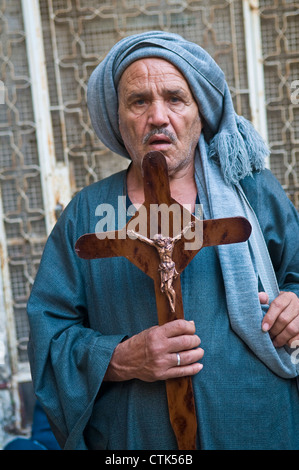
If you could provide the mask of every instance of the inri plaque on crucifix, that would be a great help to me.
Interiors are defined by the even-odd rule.
[[[251,227],[247,219],[241,217],[207,220],[199,220],[186,209],[171,197],[166,160],[163,154],[159,152],[150,152],[143,159],[143,173],[145,201],[123,229],[115,232],[106,232],[106,235],[93,233],[81,236],[76,243],[75,249],[79,257],[86,259],[104,258],[122,256],[126,258],[154,280],[158,321],[159,325],[177,319],[184,318],[180,274],[199,251],[203,247],[242,242],[246,241],[250,237]],[[191,450],[196,448],[196,438],[197,426],[195,406],[191,376],[166,380],[166,388],[170,420],[180,450]],[[165,213],[167,218],[167,233],[163,233],[163,217]],[[143,233],[137,229],[143,226]],[[177,210],[170,211],[170,206]],[[159,210],[160,217],[156,217]],[[138,220],[138,225],[133,222]]]

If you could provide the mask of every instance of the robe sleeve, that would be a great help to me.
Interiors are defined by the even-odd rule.
[[[83,433],[92,412],[95,401],[113,352],[117,344],[124,339],[124,335],[107,336],[88,327],[88,319],[85,294],[85,280],[82,262],[77,256],[74,249],[75,242],[82,233],[77,233],[77,220],[83,216],[78,203],[80,196],[74,198],[61,216],[48,239],[27,306],[30,330],[28,352],[35,393],[46,413],[54,433],[61,447],[68,449],[86,449]]]
[[[267,244],[270,255],[276,275],[279,287],[281,291],[291,291],[295,293],[299,296],[299,217],[296,209],[286,194],[279,182],[268,169],[262,172],[255,174],[254,178],[248,177],[243,181],[242,185],[250,203],[254,209],[256,213]]]

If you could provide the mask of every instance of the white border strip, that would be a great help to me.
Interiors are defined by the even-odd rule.
[[[45,55],[43,42],[42,25],[38,0],[22,0],[22,5],[24,25],[26,36],[27,54],[31,80],[31,88],[36,128],[36,132],[40,166],[41,172],[41,182],[43,194],[45,214],[46,226],[47,233],[50,233],[56,221],[55,210],[58,204],[64,207],[69,201],[71,197],[68,168],[62,163],[56,163],[54,141],[51,116]]]
[[[266,107],[265,95],[264,76],[262,51],[261,28],[259,13],[259,0],[243,0],[243,12],[245,36],[245,42],[247,61],[247,67],[250,105],[252,118],[252,122],[254,126],[268,144],[268,133]],[[270,163],[268,158],[265,165],[269,168]]]

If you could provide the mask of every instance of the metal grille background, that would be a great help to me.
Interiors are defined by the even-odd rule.
[[[271,170],[280,181],[297,208],[299,208],[299,99],[292,100],[293,89],[292,84],[297,82],[297,89],[299,85],[299,3],[287,0],[260,0],[260,7],[259,11],[261,20],[262,46],[265,81],[268,133],[271,151]]]
[[[86,107],[86,83],[92,70],[102,60],[113,45],[124,36],[152,29],[170,30],[182,34],[185,38],[202,44],[211,52],[225,71],[233,92],[237,109],[240,113],[249,114],[247,94],[247,78],[243,34],[241,2],[218,2],[206,0],[198,1],[122,1],[106,2],[92,1],[82,2],[78,1],[40,0],[49,82],[53,125],[55,132],[56,159],[67,159],[71,173],[72,193],[113,171],[122,163],[119,157],[113,158],[110,153],[96,138],[91,127]]]
[[[135,33],[155,29],[175,32],[207,49],[225,72],[237,112],[251,119],[244,33],[243,0],[140,0],[39,0],[47,71],[56,162],[68,167],[70,192],[71,197],[83,187],[127,166],[126,160],[114,155],[99,142],[92,129],[86,107],[86,85],[91,72],[116,42],[123,37]],[[14,322],[16,347],[11,344],[12,368],[15,373],[27,360],[26,347],[28,328],[25,307],[48,233],[45,221],[47,203],[44,199],[33,109],[31,79],[28,67],[26,43],[21,4],[21,0],[0,0],[0,79],[5,83],[5,104],[0,106],[0,177],[3,219],[3,233],[1,239],[5,245],[4,255],[9,277],[6,298],[10,299]],[[299,77],[299,37],[297,32],[299,25],[299,4],[288,0],[261,0],[256,14],[260,16],[262,37],[262,52],[264,68],[269,142],[272,152],[270,167],[299,208],[299,104],[291,103],[291,83]],[[57,215],[62,207],[57,203]]]
[[[18,350],[18,361],[27,361],[26,347],[28,336],[28,330],[26,314],[26,303],[47,235],[44,220],[44,206],[40,178],[39,158],[37,149],[36,134],[36,124],[34,118],[31,94],[31,83],[27,61],[26,41],[24,30],[20,1],[2,1],[0,9],[0,29],[1,33],[0,56],[0,77],[5,85],[5,104],[0,104],[0,136],[1,140],[0,157],[0,177],[4,232],[7,250],[5,254],[7,258],[2,261],[9,263],[9,271],[11,295],[16,331]]]

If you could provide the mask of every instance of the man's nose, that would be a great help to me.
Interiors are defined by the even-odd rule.
[[[159,101],[155,102],[152,102],[150,108],[149,107],[148,123],[152,125],[152,126],[161,127],[165,126],[169,124],[169,113],[168,115],[169,110],[166,104]]]

